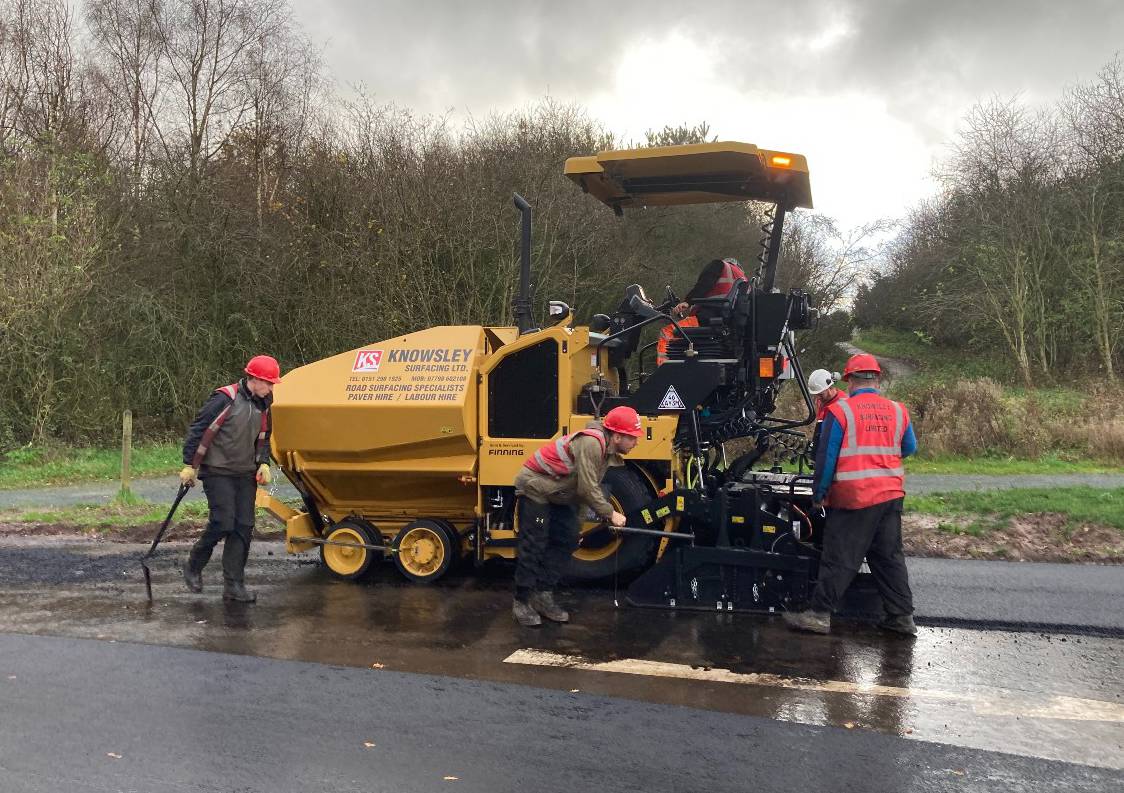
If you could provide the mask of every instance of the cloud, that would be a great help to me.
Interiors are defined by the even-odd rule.
[[[511,110],[548,95],[582,105],[615,132],[633,139],[665,124],[709,122],[717,135],[821,155],[843,177],[861,177],[861,168],[840,168],[840,157],[859,163],[870,151],[891,152],[904,165],[901,173],[884,173],[881,189],[867,188],[881,215],[929,191],[928,166],[974,102],[1018,94],[1029,103],[1053,104],[1074,82],[1091,80],[1124,42],[1124,3],[1114,0],[989,0],[983,3],[964,0],[789,0],[710,0],[705,3],[572,0],[561,2],[494,0],[461,3],[427,0],[294,0],[296,14],[314,41],[329,41],[325,59],[340,85],[363,83],[375,97],[424,113],[482,116]],[[825,197],[846,192],[840,184],[816,191]]]

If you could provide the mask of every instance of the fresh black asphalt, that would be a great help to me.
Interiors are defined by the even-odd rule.
[[[908,564],[919,622],[926,625],[1057,631],[1124,637],[1124,566],[1114,566],[910,558]],[[140,574],[139,557],[148,547],[140,544],[55,542],[41,543],[33,539],[17,544],[0,544],[0,585],[20,587],[32,586],[67,587],[109,582],[136,583]],[[316,560],[316,555],[288,556],[280,542],[255,542],[250,567],[250,576],[282,579]],[[154,571],[170,567],[185,551],[181,543],[162,547],[152,564]],[[470,570],[457,575],[472,575]]]
[[[0,701],[5,723],[0,735],[0,789],[28,793],[235,791],[242,793],[308,793],[312,791],[448,791],[575,793],[579,791],[862,791],[1105,791],[1122,789],[1124,775],[1117,771],[929,743],[866,731],[801,725],[695,709],[468,680],[265,659],[153,646],[0,634]]]

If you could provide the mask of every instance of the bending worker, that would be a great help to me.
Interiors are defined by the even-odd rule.
[[[817,450],[813,506],[829,505],[818,578],[808,611],[785,613],[785,619],[791,628],[825,634],[829,632],[832,612],[837,608],[865,557],[882,598],[885,616],[879,627],[902,634],[916,635],[912,598],[902,545],[901,522],[904,493],[902,458],[915,452],[917,445],[907,408],[880,395],[881,370],[874,356],[865,353],[850,357],[843,375],[848,384],[848,398],[835,401],[828,409],[822,427],[822,442]]]
[[[569,614],[556,603],[553,592],[577,547],[580,532],[578,504],[589,505],[600,519],[618,527],[625,526],[625,516],[613,509],[601,487],[601,481],[610,465],[624,465],[619,456],[629,453],[636,445],[642,430],[638,413],[630,407],[620,406],[609,411],[602,422],[591,422],[585,429],[564,436],[544,446],[525,462],[514,482],[519,501],[519,525],[513,614],[518,624],[529,627],[541,625],[542,617],[561,623],[569,621]]]
[[[700,298],[724,297],[733,289],[736,283],[747,280],[745,274],[735,258],[713,259],[702,270],[695,284],[688,293],[686,299],[675,306],[672,312],[681,327],[699,327],[699,322],[692,309],[689,302]],[[657,365],[661,365],[667,361],[669,343],[676,335],[676,329],[674,324],[669,323],[662,328],[657,343]]]
[[[184,467],[179,476],[183,483],[191,487],[201,477],[209,508],[209,521],[203,534],[193,547],[183,569],[186,586],[192,592],[202,592],[202,572],[218,542],[223,541],[224,600],[252,603],[257,598],[244,587],[244,574],[254,526],[256,485],[270,483],[271,473],[269,468],[272,394],[274,384],[280,382],[280,366],[271,356],[260,355],[252,358],[245,368],[246,375],[236,383],[216,389],[198,413],[188,431],[183,450]]]

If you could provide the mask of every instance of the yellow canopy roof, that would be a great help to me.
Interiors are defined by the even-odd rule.
[[[689,145],[605,151],[592,156],[572,157],[565,162],[565,174],[588,192],[619,213],[624,208],[754,200],[783,204],[788,208],[798,207],[813,208],[806,157],[798,154],[760,149],[755,145],[737,142],[716,142]]]

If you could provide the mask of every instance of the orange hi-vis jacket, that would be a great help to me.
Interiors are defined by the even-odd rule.
[[[603,454],[606,446],[606,440],[604,432],[598,429],[586,428],[570,434],[565,435],[542,447],[530,458],[523,465],[536,473],[559,478],[567,476],[573,471],[574,463],[574,457],[570,450],[570,446],[574,438],[579,435],[588,435],[598,440]]]
[[[902,441],[910,420],[907,408],[874,392],[861,392],[833,402],[828,409],[842,429],[843,437],[828,497],[830,506],[845,509],[860,509],[904,497],[904,471],[902,463]]]
[[[725,259],[720,262],[721,266],[712,285],[701,295],[695,295],[707,298],[727,296],[738,282],[746,280],[745,273],[734,260]],[[676,329],[674,324],[669,323],[662,328],[657,343],[657,365],[663,365],[667,360],[667,353],[670,342],[676,336]],[[679,327],[699,327],[699,321],[693,313],[678,321]],[[691,293],[700,288],[697,284]],[[688,300],[692,299],[692,294],[688,293]]]
[[[657,343],[657,365],[662,365],[668,360],[668,350],[671,340],[675,338],[677,334],[675,325],[669,323],[662,328]],[[693,315],[677,321],[680,327],[699,327],[698,319]]]

